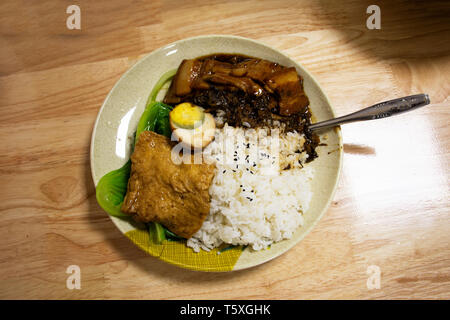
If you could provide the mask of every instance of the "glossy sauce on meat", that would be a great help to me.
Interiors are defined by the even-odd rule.
[[[295,130],[300,133],[304,133],[306,138],[305,149],[309,156],[307,161],[311,161],[318,156],[315,149],[320,142],[318,136],[310,132],[308,128],[311,123],[311,112],[309,106],[309,100],[303,89],[303,80],[294,67],[286,67],[270,61],[236,54],[215,54],[211,55],[182,61],[163,102],[173,105],[183,102],[191,102],[202,107],[216,116],[219,112],[224,115],[224,121],[234,127],[257,127],[262,126],[275,127],[282,123],[282,130],[287,131]]]

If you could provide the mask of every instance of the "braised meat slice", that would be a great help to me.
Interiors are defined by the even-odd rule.
[[[305,111],[309,104],[309,101],[303,90],[302,82],[294,67],[289,68],[285,68],[270,75],[267,79],[267,86],[279,95],[279,111],[280,115],[287,116]]]
[[[174,78],[167,94],[165,98],[166,103],[175,104],[181,102],[181,97],[188,95],[191,91],[193,84],[199,76],[201,67],[202,67],[202,62],[196,59],[192,59],[188,60],[184,59],[180,65]]]
[[[202,75],[206,75],[215,74],[216,73],[229,75],[235,66],[232,63],[224,62],[214,59],[205,59],[204,61],[203,59],[203,64],[201,69],[201,73]]]
[[[148,131],[144,131],[140,135],[131,158],[132,163],[127,192],[121,210],[125,213],[132,215],[134,219],[144,222],[159,222],[175,234],[185,238],[189,238],[200,229],[210,210],[210,200],[209,189],[215,173],[215,167],[204,163],[200,164],[183,164],[176,165],[171,158],[172,145],[167,137]]]
[[[208,90],[213,86],[218,87],[222,90],[234,92],[237,89],[254,96],[260,96],[266,92],[278,101],[278,107],[274,109],[271,103],[270,108],[271,112],[278,113],[283,116],[288,116],[304,111],[307,107],[309,103],[304,91],[301,78],[297,73],[295,68],[288,68],[267,60],[252,58],[222,61],[216,56],[187,60],[183,60],[177,72],[166,96],[164,102],[170,104],[174,104],[190,100],[202,90]]]
[[[252,127],[277,125],[285,131],[291,131],[304,132],[311,122],[311,114],[309,108],[309,100],[304,91],[303,80],[294,67],[286,67],[274,62],[257,58],[234,54],[215,54],[182,62],[166,95],[164,102],[172,105],[182,102],[191,102],[204,108],[215,115],[220,114],[224,123],[234,126],[243,127]],[[319,144],[313,133],[307,133],[306,138],[311,147],[308,151],[311,160],[317,156],[313,149]]]
[[[285,68],[276,63],[265,60],[259,59],[250,59],[240,63],[236,65],[235,70],[234,68],[236,74],[232,75],[241,74],[262,84],[264,84],[269,76],[275,72],[276,72],[281,70]],[[243,74],[243,70],[247,71]]]
[[[205,80],[212,83],[219,84],[236,87],[237,88],[248,94],[251,94],[257,96],[262,94],[263,90],[259,85],[249,78],[243,77],[236,77],[224,74],[216,73],[218,74],[213,74],[202,77]]]

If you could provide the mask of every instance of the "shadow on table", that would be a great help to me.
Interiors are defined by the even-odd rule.
[[[357,49],[380,59],[408,59],[431,58],[446,56],[450,55],[450,4],[447,0],[416,1],[394,0],[376,1],[343,1],[337,6],[335,1],[320,1],[320,9],[321,23],[345,36],[349,45],[353,45]],[[373,4],[380,6],[381,29],[369,30],[365,24],[371,13],[366,13],[367,7]]]

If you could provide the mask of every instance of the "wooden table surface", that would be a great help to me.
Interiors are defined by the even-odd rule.
[[[449,199],[450,99],[450,7],[448,1],[254,1],[75,1],[81,7],[81,30],[67,30],[66,23],[68,1],[7,1],[0,3],[0,246],[0,298],[105,299],[369,299],[450,298],[450,220]],[[90,138],[97,113],[106,96],[120,76],[142,56],[166,44],[186,37],[206,34],[231,34],[257,39],[286,53],[304,65],[320,82],[339,116],[384,100],[422,92],[430,94],[432,105],[393,118],[347,125],[342,128],[344,140],[344,165],[337,192],[329,210],[310,234],[292,249],[275,260],[247,270],[228,273],[202,273],[177,268],[145,254],[120,233],[96,202],[89,160]],[[381,7],[381,30],[366,29],[366,9],[372,3]],[[77,264],[81,270],[81,290],[68,290],[66,268]],[[372,287],[373,271],[380,270],[380,287]]]

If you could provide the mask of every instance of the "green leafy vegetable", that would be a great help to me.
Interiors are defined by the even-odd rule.
[[[171,132],[169,120],[169,114],[173,107],[167,105],[160,102],[151,102],[144,111],[138,123],[136,132],[135,143],[137,143],[138,138],[140,134],[144,131],[153,131],[166,136],[170,138]]]
[[[153,102],[156,101],[157,96],[164,84],[170,80],[174,77],[177,71],[177,69],[174,69],[169,71],[164,74],[163,75],[155,85],[153,89],[150,94],[147,104],[148,105]]]
[[[129,217],[130,216],[124,213],[120,210],[125,195],[127,190],[127,185],[130,174],[131,164],[131,160],[128,160],[126,164],[119,169],[110,172],[103,176],[100,180],[96,188],[96,197],[99,204],[107,213],[113,216],[121,218]]]
[[[127,190],[127,186],[130,174],[131,166],[131,160],[128,160],[126,164],[119,169],[109,172],[100,179],[96,189],[96,198],[101,207],[110,215],[121,218],[129,218],[130,216],[120,211]],[[140,134],[144,131],[152,131],[170,137],[171,133],[169,118],[169,114],[173,107],[160,102],[156,102],[156,98],[163,85],[175,75],[176,69],[164,74],[154,87],[150,95],[145,109],[138,123],[133,148]],[[149,223],[149,234],[156,243],[160,243],[166,239],[166,234],[173,239],[182,239],[171,232],[158,223]]]
[[[152,237],[153,242],[160,244],[161,243],[166,239],[165,230],[165,229],[161,224],[157,223],[150,223],[149,226],[149,232],[151,239]]]
[[[164,227],[165,233],[165,235],[168,240],[178,241],[179,240],[183,240],[186,239],[175,234],[169,230],[165,228]]]

